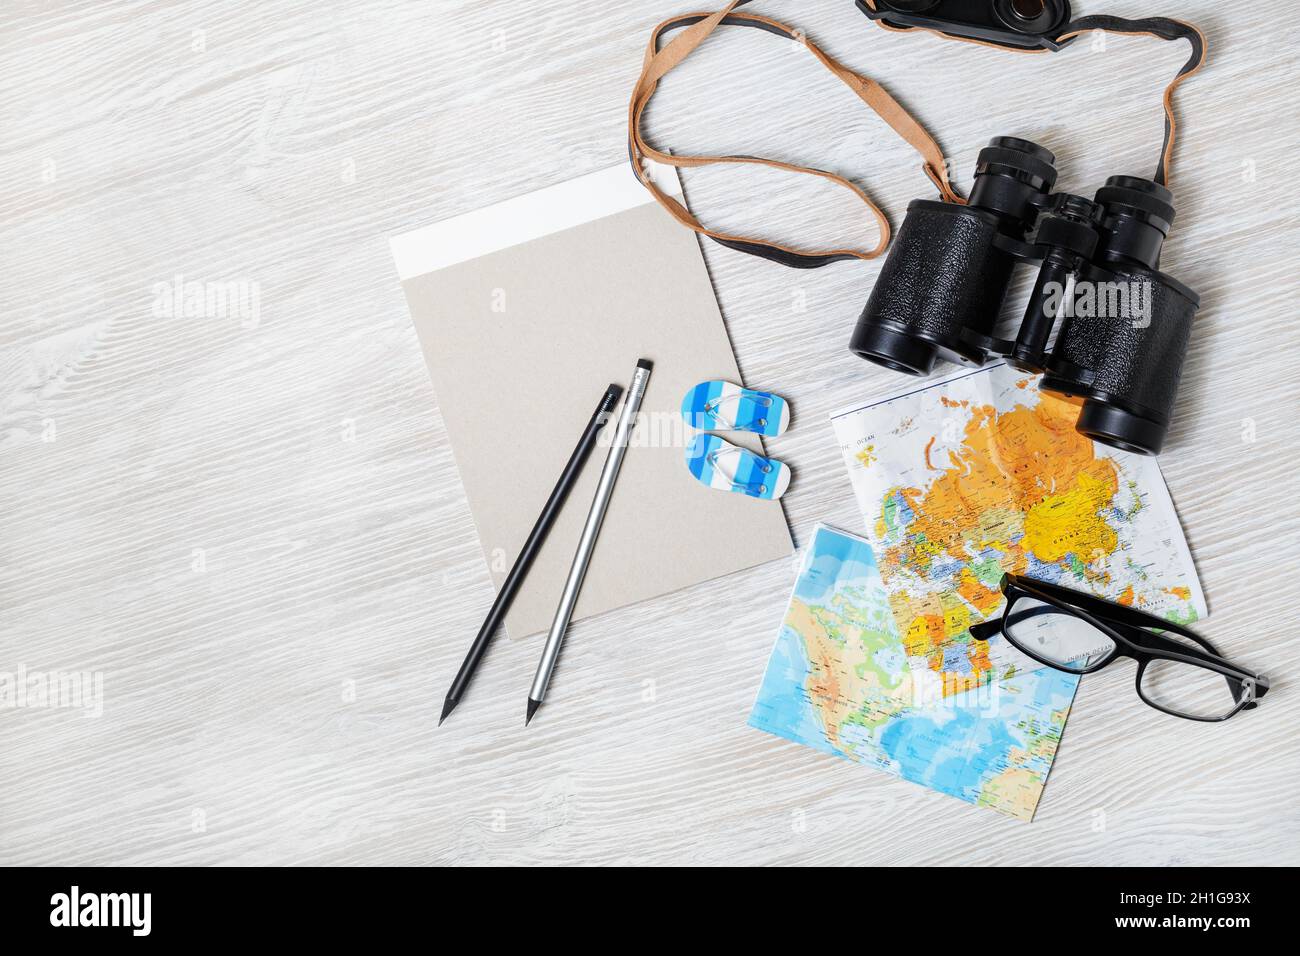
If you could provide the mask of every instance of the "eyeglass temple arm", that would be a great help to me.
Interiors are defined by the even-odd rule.
[[[1109,623],[1119,623],[1138,628],[1149,628],[1179,634],[1205,646],[1212,654],[1221,656],[1218,650],[1208,639],[1184,626],[1152,614],[1082,592],[1044,581],[1008,573],[1004,578],[1012,584],[1022,583],[1032,589],[1036,588],[1069,604],[1076,606]]]
[[[1220,655],[1186,645],[1125,622],[1112,620],[1105,623],[1115,628],[1140,647],[1166,650],[1209,662],[1225,664],[1236,667]],[[1069,613],[1052,605],[1037,604],[1018,610],[1014,605],[999,619],[974,625],[969,629],[972,635],[982,640],[984,634],[991,636],[1005,629],[1005,627],[1040,616],[1058,615]]]
[[[1252,673],[1230,661],[1215,650],[1207,650],[1202,647],[1192,647],[1126,621],[1106,619],[1106,615],[1098,614],[1099,618],[1118,630],[1139,647],[1169,651],[1183,656],[1231,667],[1246,675]],[[991,633],[1008,625],[1030,619],[1037,616],[1061,614],[1061,609],[1048,605],[1039,604],[1019,610],[1013,605]],[[1209,640],[1184,629],[1179,628],[1177,632],[1213,649]],[[1150,618],[1157,623],[1148,626],[1157,627],[1167,622],[1142,612],[1136,612],[1143,617]],[[971,628],[972,634],[981,624]],[[1122,604],[1111,607],[1123,608]]]
[[[1209,662],[1230,666],[1244,674],[1250,673],[1217,652],[1209,652],[1195,648],[1128,623],[1108,619],[1110,626],[1119,628],[1129,640],[1145,648],[1156,648]],[[1022,610],[1011,609],[1001,617],[970,626],[970,634],[977,640],[987,640],[1001,632],[1007,625],[1050,614],[1062,614],[1060,607],[1045,605],[1035,605]],[[1255,698],[1262,697],[1269,691],[1269,680],[1253,674],[1250,679],[1255,686]],[[1226,674],[1222,676],[1229,684],[1233,697],[1240,701],[1243,679]],[[1140,616],[1162,622],[1153,615],[1144,614]],[[1193,635],[1198,640],[1209,642],[1199,635]],[[1111,604],[1107,600],[1101,604]]]

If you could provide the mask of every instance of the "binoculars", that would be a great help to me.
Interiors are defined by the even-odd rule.
[[[1070,0],[857,0],[857,6],[870,18],[897,29],[924,28],[938,31],[952,36],[1019,49],[1058,49],[1061,43],[1055,38],[1071,19]]]
[[[1199,295],[1159,270],[1160,253],[1175,216],[1172,193],[1151,179],[1112,176],[1093,198],[1052,192],[1057,176],[1053,153],[1023,138],[999,137],[981,151],[968,204],[913,200],[851,339],[851,351],[878,364],[915,375],[929,374],[939,359],[978,367],[997,354],[1017,369],[1043,374],[1040,389],[1072,399],[1081,406],[1076,428],[1094,440],[1135,453],[1157,455],[1167,434]],[[993,336],[1016,262],[1037,262],[1039,272],[1015,340]]]

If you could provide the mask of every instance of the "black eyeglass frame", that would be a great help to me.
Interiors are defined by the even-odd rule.
[[[1246,709],[1254,709],[1271,686],[1267,678],[1227,661],[1209,640],[1183,626],[1140,610],[1047,582],[1006,572],[999,586],[1007,601],[999,618],[970,626],[970,634],[977,639],[986,640],[1000,633],[1019,650],[1040,663],[1066,673],[1081,675],[1097,672],[1122,656],[1134,660],[1137,665],[1135,688],[1140,698],[1151,707],[1179,718],[1204,722],[1221,722]],[[1024,646],[1007,631],[1006,618],[1020,597],[1028,597],[1080,618],[1109,637],[1114,647],[1106,656],[1079,669],[1066,668]],[[1142,677],[1148,665],[1152,660],[1169,660],[1214,671],[1224,675],[1237,706],[1219,717],[1205,717],[1179,712],[1155,702],[1142,691]],[[1204,648],[1203,652],[1160,634],[1151,633],[1151,629],[1177,634]]]

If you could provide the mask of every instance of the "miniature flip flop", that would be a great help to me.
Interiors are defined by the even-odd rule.
[[[715,434],[697,434],[685,451],[687,469],[702,483],[712,488],[744,494],[750,497],[768,500],[779,499],[788,488],[791,476],[789,469],[781,462],[760,456],[748,450],[731,444]]]
[[[771,393],[746,389],[728,382],[717,380],[700,383],[689,391],[683,399],[682,414],[687,424],[702,431],[717,430],[746,431],[773,438],[783,433],[789,425],[790,414],[788,404],[782,398]]]

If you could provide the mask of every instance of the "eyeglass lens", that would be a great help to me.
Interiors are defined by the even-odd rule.
[[[1226,716],[1236,709],[1243,695],[1254,692],[1245,683],[1230,679],[1214,670],[1182,662],[1157,658],[1148,662],[1142,674],[1140,686],[1142,694],[1152,703],[1188,717],[1203,719],[1216,719]]]
[[[1030,597],[1019,597],[1010,607],[1004,621],[1004,631],[1010,640],[1022,650],[1064,670],[1081,671],[1110,657],[1117,648],[1109,636],[1078,616],[1061,610],[1054,606]]]

